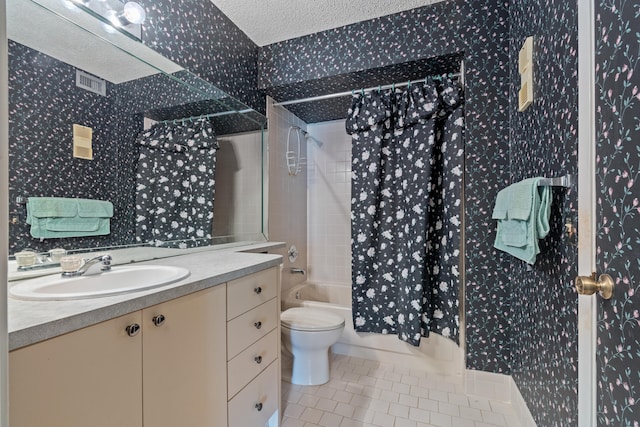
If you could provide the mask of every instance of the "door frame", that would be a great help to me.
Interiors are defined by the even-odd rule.
[[[595,35],[594,0],[578,0],[578,212],[578,275],[589,276],[596,271],[596,256],[595,159]],[[596,365],[597,325],[597,297],[578,295],[578,427],[595,427],[597,406],[596,393]]]
[[[4,208],[0,212],[0,261],[0,283],[4,284],[0,288],[0,411],[0,426],[8,426],[8,365],[7,301],[7,276],[8,242],[8,204],[3,204]],[[6,27],[6,1],[0,0],[0,130],[0,199],[8,202],[8,81],[8,53]]]

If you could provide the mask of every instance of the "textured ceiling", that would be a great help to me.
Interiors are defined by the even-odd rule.
[[[240,28],[256,45],[261,46],[326,30],[439,2],[444,0],[258,0],[210,0]]]

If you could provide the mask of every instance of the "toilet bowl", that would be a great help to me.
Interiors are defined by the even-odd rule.
[[[293,363],[291,383],[301,385],[320,385],[329,381],[329,347],[339,340],[345,325],[345,321],[343,317],[328,311],[305,307],[294,307],[281,313],[282,338],[286,349],[293,354]]]

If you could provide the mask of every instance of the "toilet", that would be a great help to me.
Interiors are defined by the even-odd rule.
[[[291,382],[298,385],[319,385],[328,382],[330,377],[329,370],[329,347],[338,341],[345,327],[345,319],[341,316],[325,310],[306,307],[294,307],[281,313],[282,339],[286,349],[293,354],[293,364]]]

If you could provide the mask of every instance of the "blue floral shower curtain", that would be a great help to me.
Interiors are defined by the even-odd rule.
[[[352,135],[352,288],[353,320],[356,331],[395,334],[402,340],[416,346],[432,331],[459,342],[460,227],[462,180],[464,146],[463,101],[462,90],[457,81],[449,79],[427,79],[424,83],[381,93],[354,94],[345,129]]]
[[[214,179],[216,152],[219,146],[212,126],[209,120],[203,119],[192,122],[159,123],[139,135],[137,141],[140,147],[136,181],[136,241],[140,243],[152,243],[156,245],[187,247],[209,245],[212,231],[214,192]]]

